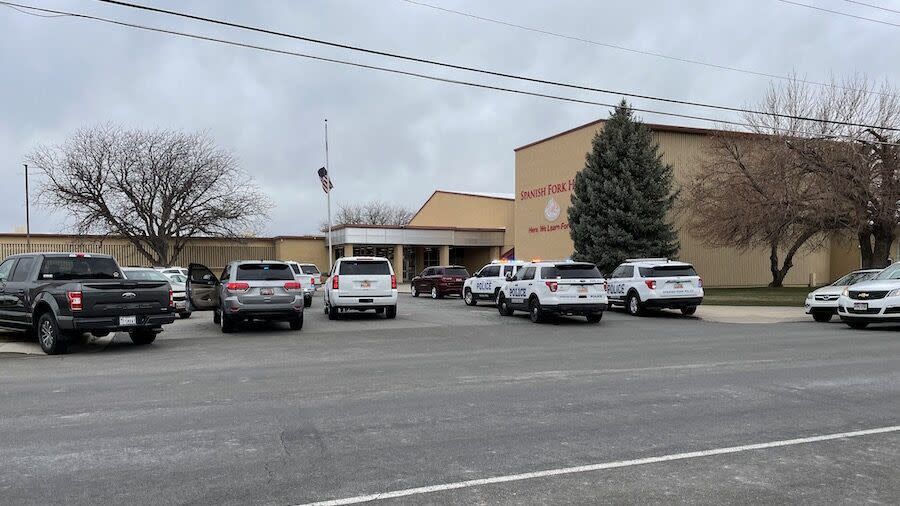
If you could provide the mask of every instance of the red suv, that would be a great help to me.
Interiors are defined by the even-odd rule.
[[[470,276],[465,267],[459,266],[437,266],[426,268],[422,273],[411,280],[411,292],[414,297],[418,297],[420,293],[430,294],[433,299],[441,298],[445,295],[461,295],[464,281]]]

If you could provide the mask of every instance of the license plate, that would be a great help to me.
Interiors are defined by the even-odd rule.
[[[854,303],[854,307],[853,305],[854,310],[868,310],[868,304],[866,303]]]
[[[371,287],[371,283],[368,281],[363,281],[360,283],[360,287],[363,288],[369,288]]]
[[[585,286],[580,286],[578,289],[578,293],[581,294],[585,294],[588,292],[588,288]]]
[[[119,326],[133,326],[137,324],[137,320],[136,316],[120,316],[119,319]]]
[[[260,294],[266,296],[270,296],[274,294],[274,289],[272,288],[261,288],[260,290]]]
[[[680,283],[676,283],[674,286],[675,289],[683,289],[684,287],[684,285]]]

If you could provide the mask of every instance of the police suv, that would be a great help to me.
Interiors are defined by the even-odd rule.
[[[663,308],[680,309],[683,315],[693,315],[704,296],[702,281],[691,264],[660,258],[642,258],[640,259],[627,259],[608,276],[607,285],[610,307],[614,304],[623,305],[629,314],[634,315],[642,314],[646,308]]]
[[[493,303],[495,302],[502,286],[506,281],[508,275],[515,275],[519,267],[525,264],[523,261],[510,261],[498,260],[484,266],[471,277],[465,280],[463,287],[463,298],[467,305],[473,306],[476,305],[478,300],[488,300]]]
[[[516,276],[504,283],[498,295],[497,304],[500,315],[509,316],[516,310],[527,311],[532,322],[538,323],[544,321],[549,314],[568,315],[584,315],[590,323],[599,322],[608,302],[603,278],[595,265],[590,263],[570,262],[528,262],[519,267]]]

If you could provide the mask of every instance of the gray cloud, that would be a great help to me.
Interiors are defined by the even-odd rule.
[[[0,7],[0,91],[3,97],[0,136],[3,182],[0,191],[0,230],[8,231],[24,223],[20,161],[38,143],[58,143],[77,127],[108,121],[136,127],[207,131],[222,146],[232,151],[276,203],[266,234],[312,233],[325,216],[325,201],[314,172],[322,163],[322,118],[329,118],[332,170],[338,202],[374,198],[418,207],[434,189],[511,192],[514,184],[514,147],[607,115],[606,109],[502,94],[144,32],[82,20],[37,18]],[[155,5],[407,54],[590,85],[730,105],[745,105],[759,99],[768,83],[765,79],[662,60],[535,34],[442,13],[396,0],[311,0],[306,2],[276,1],[262,3],[154,1]],[[715,2],[708,0],[689,3],[642,0],[631,2],[488,2],[433,0],[441,5],[598,40],[782,74],[794,71],[817,81],[857,71],[896,82],[896,29],[766,1]],[[310,53],[427,72],[432,74],[611,102],[619,98],[505,81],[441,69],[424,67],[94,3],[29,0],[33,3]],[[37,208],[32,214],[33,231],[61,232],[64,215]],[[639,101],[634,104],[679,112],[699,111]],[[647,121],[699,124],[645,114]],[[734,117],[717,111],[704,113],[725,118]],[[845,3],[843,11],[863,12]]]

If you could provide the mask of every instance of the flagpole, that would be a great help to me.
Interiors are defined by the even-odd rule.
[[[330,197],[332,188],[329,188],[327,192],[328,222],[328,241],[329,263],[329,273],[332,269],[333,265],[332,236],[331,205],[331,201]],[[325,141],[325,167],[328,174],[329,182],[330,180],[330,170],[328,156],[328,138],[327,117],[324,121]]]

